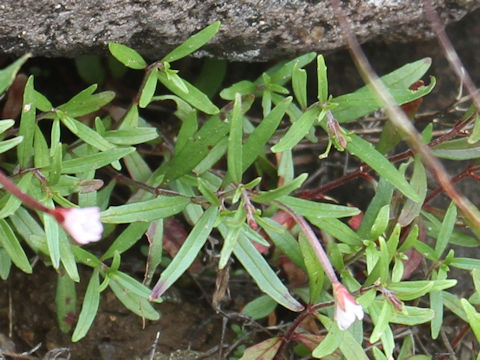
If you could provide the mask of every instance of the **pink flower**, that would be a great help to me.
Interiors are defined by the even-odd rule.
[[[340,282],[332,283],[333,287],[333,293],[335,301],[335,307],[334,318],[337,325],[341,330],[345,330],[349,328],[353,323],[356,319],[361,320],[363,319],[364,313],[361,305],[358,304],[353,297],[348,291]]]
[[[75,208],[63,208],[59,207],[51,211],[51,214],[55,217],[58,222],[69,235],[79,244],[86,244],[92,242],[100,241],[103,231],[103,226],[100,220],[100,209],[97,207]]]

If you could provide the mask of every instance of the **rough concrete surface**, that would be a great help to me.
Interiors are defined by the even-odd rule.
[[[1,0],[0,5],[0,52],[20,55],[30,51],[33,55],[54,57],[63,56],[72,57],[80,54],[103,53],[108,42],[118,42],[131,46],[150,59],[157,59],[197,31],[219,19],[223,24],[217,36],[196,56],[213,56],[243,61],[254,61],[288,57],[309,51],[325,52],[343,47],[344,43],[328,0],[101,0]],[[344,0],[343,4],[362,42],[375,38],[390,41],[408,41],[431,37],[430,29],[422,10],[422,0]],[[438,0],[438,9],[446,23],[456,21],[480,5],[480,0]]]

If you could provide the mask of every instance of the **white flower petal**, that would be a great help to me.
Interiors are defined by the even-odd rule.
[[[62,209],[61,213],[63,214],[64,219],[61,225],[78,244],[86,244],[92,242],[100,241],[103,231],[103,226],[100,220],[100,209],[97,207],[88,207],[86,208],[74,208]]]

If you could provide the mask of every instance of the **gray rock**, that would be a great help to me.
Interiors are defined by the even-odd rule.
[[[343,47],[344,43],[328,0],[112,0],[3,0],[0,5],[0,52],[20,55],[27,52],[37,55],[53,57],[63,56],[72,57],[81,54],[105,52],[107,42],[118,42],[131,46],[150,59],[157,59],[194,33],[216,20],[220,20],[222,24],[219,34],[202,50],[194,55],[223,57],[231,60],[252,61],[289,57],[310,51],[325,52]],[[422,2],[417,0],[348,0],[343,2],[362,42],[375,38],[391,41],[409,41],[432,37],[431,31],[422,11]],[[456,21],[480,5],[479,0],[439,0],[439,10],[445,22]]]

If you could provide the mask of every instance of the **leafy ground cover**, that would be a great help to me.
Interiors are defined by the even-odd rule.
[[[413,60],[382,76],[382,84],[402,110],[400,116],[387,106],[374,88],[365,86],[342,95],[332,95],[328,60],[314,52],[264,69],[257,78],[237,79],[225,85],[226,62],[208,59],[193,80],[179,72],[183,59],[212,39],[221,24],[214,23],[159,60],[151,63],[123,44],[109,44],[111,58],[83,57],[76,60],[76,72],[89,86],[69,98],[58,101],[37,88],[37,75],[17,75],[29,56],[22,57],[0,71],[0,90],[9,92],[2,109],[6,119],[0,121],[2,169],[16,185],[4,181],[0,225],[0,276],[9,283],[10,297],[30,299],[25,305],[5,308],[13,332],[34,350],[26,356],[36,358],[36,335],[28,326],[12,321],[20,310],[35,319],[35,304],[50,302],[57,316],[56,326],[51,319],[42,329],[57,327],[67,335],[52,337],[50,358],[61,352],[79,354],[84,347],[106,358],[160,357],[163,351],[186,348],[190,342],[203,353],[183,353],[177,356],[255,359],[292,358],[363,359],[427,359],[462,351],[476,357],[480,329],[477,310],[480,281],[479,260],[467,250],[478,246],[478,210],[436,178],[444,174],[428,155],[456,163],[456,175],[446,183],[455,184],[467,178],[476,180],[480,121],[469,96],[461,93],[451,105],[434,113],[421,113],[421,102],[435,89],[437,78],[428,75],[432,59]],[[99,208],[103,231],[102,239],[80,237],[61,209],[77,208]],[[143,79],[132,93],[101,88],[97,84],[129,82],[137,74]],[[15,287],[21,277],[19,270],[32,274],[30,287]],[[167,342],[165,329],[171,325],[182,334]],[[365,190],[353,197],[340,194],[354,185]],[[135,330],[126,336],[114,335],[116,330],[133,325]],[[443,127],[437,122],[448,115],[454,120]],[[129,350],[114,353],[121,342],[128,344]],[[301,158],[314,159],[302,172]],[[14,192],[14,185],[39,205]],[[381,130],[369,136],[369,123]],[[453,290],[458,280],[469,285]],[[3,352],[12,356],[18,352],[2,347]],[[411,119],[420,131],[408,128]],[[394,120],[408,115],[408,123]],[[60,348],[59,344],[69,344],[70,350]]]

